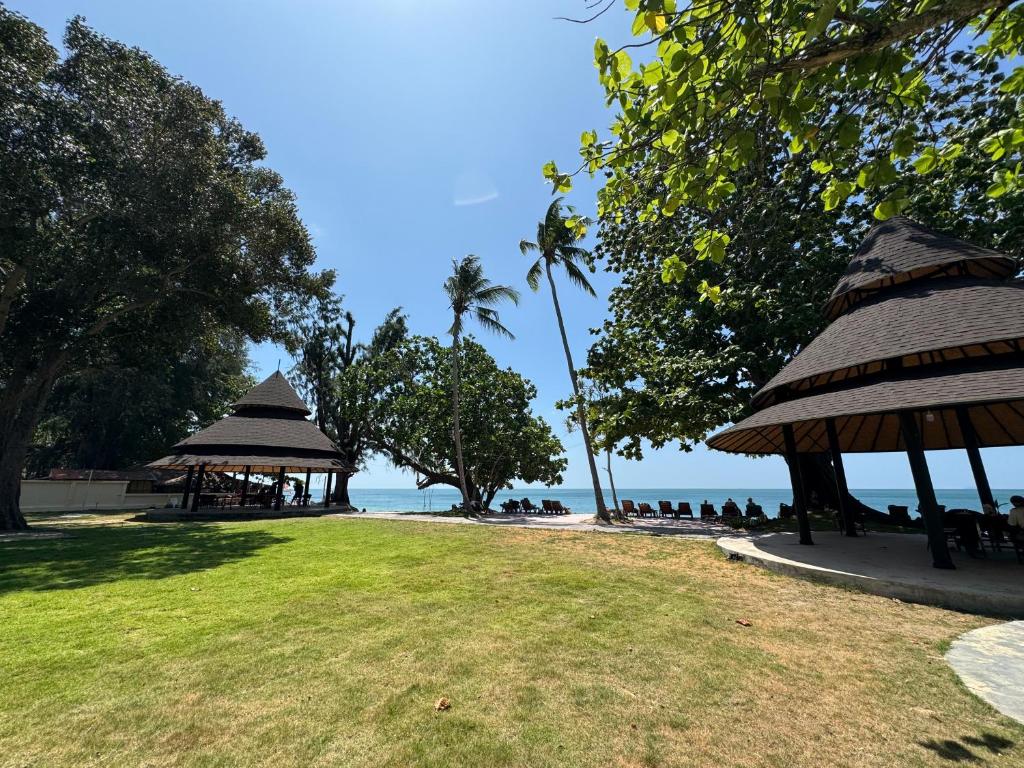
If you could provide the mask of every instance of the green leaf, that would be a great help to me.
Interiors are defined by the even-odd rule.
[[[833,169],[833,165],[831,161],[823,158],[819,158],[814,160],[811,165],[812,170],[820,174],[827,174]]]
[[[924,175],[929,173],[937,167],[939,163],[939,154],[934,146],[929,146],[922,151],[918,158],[914,160],[912,164],[915,170],[920,174]]]
[[[585,147],[594,145],[597,140],[597,135],[596,131],[584,131],[581,135],[581,145]]]
[[[679,137],[679,133],[674,129],[669,129],[662,134],[661,141],[666,147],[670,147],[675,144]]]
[[[661,279],[665,284],[682,282],[685,277],[687,269],[686,263],[681,260],[678,255],[673,255],[663,261],[662,266]]]
[[[873,213],[874,217],[879,220],[885,220],[897,215],[903,211],[908,206],[910,201],[905,195],[905,190],[898,190],[898,194],[891,197],[883,201],[876,206]]]
[[[819,36],[827,27],[834,17],[839,5],[839,0],[823,0],[807,25],[806,32],[806,39],[809,41]]]

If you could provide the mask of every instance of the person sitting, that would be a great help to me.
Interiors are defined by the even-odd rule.
[[[763,510],[761,505],[755,503],[752,497],[748,497],[745,509],[745,513],[747,517],[757,517],[763,515]]]
[[[291,503],[293,505],[301,505],[303,500],[304,484],[302,480],[298,479],[295,482],[295,491]]]
[[[1024,528],[1024,496],[1014,495],[1010,499],[1013,506],[1009,512],[1007,520],[1008,527],[1017,528]]]

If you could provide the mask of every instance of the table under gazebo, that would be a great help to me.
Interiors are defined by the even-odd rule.
[[[335,474],[355,472],[332,441],[307,418],[311,412],[279,370],[252,389],[233,405],[231,414],[176,444],[173,453],[149,464],[153,468],[187,470],[187,475],[181,508],[197,512],[201,504],[204,479],[209,473],[244,473],[238,505],[244,508],[256,498],[249,492],[252,475],[276,475],[275,492],[269,502],[277,512],[283,507],[286,473],[305,473],[306,498],[300,500],[303,505],[308,505],[308,492],[312,473],[326,474],[323,507],[330,505],[332,479]]]
[[[752,398],[753,415],[711,437],[706,443],[713,449],[742,454],[781,454],[787,458],[801,543],[813,544],[798,457],[803,453],[829,454],[836,480],[840,516],[848,535],[857,535],[843,465],[843,453],[906,451],[935,568],[953,568],[925,454],[926,450],[966,449],[982,508],[995,505],[979,448],[1024,444],[1024,285],[1015,279],[1019,266],[1012,257],[932,231],[905,218],[895,218],[873,227],[829,299],[824,312],[831,323]]]

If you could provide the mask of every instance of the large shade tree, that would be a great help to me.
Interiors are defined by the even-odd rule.
[[[714,429],[747,416],[751,396],[820,331],[826,322],[820,310],[872,222],[872,208],[889,193],[886,187],[852,198],[828,211],[814,202],[828,183],[810,167],[814,161],[805,154],[792,155],[771,129],[754,120],[748,126],[759,138],[760,164],[737,174],[737,192],[714,215],[733,232],[731,258],[697,260],[671,281],[662,280],[663,262],[693,243],[712,218],[700,208],[681,208],[672,218],[646,216],[643,196],[620,215],[601,216],[597,258],[622,281],[610,294],[611,313],[590,353],[586,374],[599,385],[591,403],[595,427],[629,457],[640,458],[644,439],[659,447],[675,441],[688,450]],[[1024,256],[1024,193],[1011,190],[995,199],[984,195],[993,171],[991,160],[974,139],[952,164],[950,172],[901,182],[909,201],[904,213],[925,224],[1020,257]],[[1014,112],[1016,99],[997,90],[1000,74],[973,61],[969,67],[937,62],[938,83],[924,118],[943,131],[978,140]],[[862,130],[845,163],[860,164],[886,151],[879,139],[891,128],[883,120]],[[804,478],[822,501],[832,500],[836,489],[822,457],[805,457]],[[704,298],[708,286],[722,286],[715,303]],[[660,162],[654,155],[644,163]]]
[[[461,339],[458,350],[461,385],[460,411],[464,434],[463,445],[464,477],[469,497],[487,509],[500,489],[512,487],[514,479],[527,483],[560,484],[566,464],[561,443],[545,420],[532,412],[532,404],[536,397],[536,386],[511,369],[501,369],[481,345],[468,338]],[[401,373],[381,395],[371,429],[373,444],[396,465],[416,472],[418,489],[444,485],[463,490],[452,436],[451,394],[456,367],[451,365],[451,349],[444,348],[436,338],[414,337],[393,357],[394,370]]]
[[[68,24],[61,58],[40,27],[0,6],[0,414],[0,529],[25,528],[19,505],[20,480],[30,440],[56,380],[80,368],[111,339],[158,349],[173,337],[197,336],[210,326],[230,328],[256,341],[279,333],[281,317],[303,299],[322,290],[322,283],[308,272],[315,256],[291,195],[278,175],[264,165],[265,151],[259,137],[226,115],[220,103],[168,72],[148,54],[100,36],[77,18]]]
[[[314,408],[314,416],[321,430],[330,436],[351,466],[360,468],[374,452],[370,441],[371,425],[377,417],[377,409],[381,393],[401,375],[396,363],[395,352],[407,339],[407,319],[398,307],[390,311],[366,343],[355,339],[355,317],[345,310],[340,297],[332,295],[315,300],[291,332],[286,345],[296,361],[289,377]],[[341,507],[351,507],[348,473],[340,473],[332,495]]]
[[[493,284],[484,274],[482,264],[476,256],[468,255],[461,260],[453,262],[453,272],[446,280],[443,287],[448,300],[453,319],[448,332],[452,338],[451,354],[450,358],[452,411],[453,416],[452,437],[454,444],[457,475],[460,479],[464,508],[468,510],[472,501],[466,476],[462,445],[463,435],[460,411],[461,388],[459,347],[467,318],[474,318],[481,327],[498,335],[513,339],[513,334],[503,325],[494,306],[507,302],[518,304],[520,294],[509,286]]]
[[[601,215],[631,214],[649,218],[670,217],[683,208],[699,209],[707,218],[686,247],[666,257],[670,266],[723,256],[736,235],[722,210],[742,186],[744,174],[759,165],[758,135],[750,123],[760,116],[773,144],[785,143],[790,154],[811,156],[817,194],[808,203],[831,210],[865,191],[872,193],[874,214],[882,219],[911,207],[910,183],[919,175],[953,171],[959,153],[979,146],[995,165],[982,193],[995,197],[1019,187],[1023,179],[1024,117],[1017,107],[978,137],[941,130],[924,115],[937,84],[937,66],[952,50],[971,49],[980,53],[970,63],[1000,65],[1009,75],[998,88],[1014,98],[1024,95],[1024,67],[1014,60],[1024,46],[1024,3],[1019,0],[681,0],[623,0],[633,15],[633,42],[615,49],[598,39],[594,59],[609,103],[618,110],[608,138],[590,129],[582,134],[580,170],[606,175],[598,206]],[[865,125],[885,123],[887,129],[874,135],[880,152],[870,156],[848,153]],[[573,169],[560,170],[553,161],[543,171],[561,192],[570,189]],[[667,279],[681,279],[679,269],[670,269]],[[714,300],[714,284],[700,288]]]
[[[559,197],[549,204],[543,220],[537,224],[536,241],[520,240],[520,250],[524,255],[536,258],[527,273],[527,283],[533,291],[539,291],[542,275],[549,287],[575,401],[575,417],[582,436],[594,491],[597,517],[610,522],[610,516],[605,504],[595,459],[593,443],[587,420],[587,409],[581,394],[577,371],[571,353],[553,271],[562,272],[570,284],[592,296],[596,294],[587,277],[587,272],[594,269],[590,253],[579,245],[586,232],[587,220],[577,215],[573,208],[568,209],[569,217],[563,214],[562,201]]]

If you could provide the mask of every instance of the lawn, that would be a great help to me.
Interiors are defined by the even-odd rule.
[[[798,581],[724,559],[709,542],[627,535],[558,532],[392,521],[320,519],[213,525],[68,525],[70,538],[0,543],[0,760],[3,766],[554,766],[915,766],[954,764],[1024,765],[1024,730],[965,691],[941,657],[950,639],[989,620]],[[434,711],[439,698],[448,697],[450,709]]]

